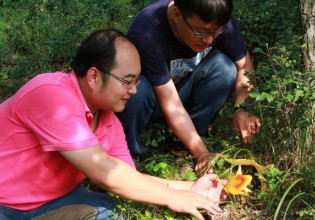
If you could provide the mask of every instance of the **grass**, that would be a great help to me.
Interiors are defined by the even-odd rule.
[[[302,53],[303,44],[298,7],[298,1],[294,0],[235,0],[235,14],[254,60],[255,68],[255,89],[250,95],[247,108],[254,114],[259,115],[263,126],[260,133],[251,144],[242,144],[233,129],[232,122],[232,100],[228,101],[211,127],[208,136],[204,140],[210,151],[222,153],[230,158],[243,158],[254,159],[262,165],[274,164],[274,167],[266,172],[261,180],[253,167],[243,167],[243,173],[252,174],[254,178],[250,187],[253,192],[249,197],[232,197],[222,204],[224,211],[212,219],[315,219],[315,172],[314,132],[315,128],[314,89],[314,72],[303,72]],[[12,94],[25,82],[38,73],[59,70],[68,70],[76,45],[93,30],[101,28],[114,27],[124,31],[138,10],[150,1],[134,1],[124,0],[110,1],[88,0],[84,1],[42,0],[38,1],[32,0],[2,0],[0,6],[0,101],[4,100]],[[134,159],[140,171],[167,178],[193,180],[197,177],[193,171],[195,162],[189,152],[183,151],[176,155],[169,152],[174,145],[172,133],[162,122],[148,126],[141,137],[148,149],[147,154]],[[125,201],[120,207],[127,219],[194,219],[190,216],[171,212],[165,208]],[[237,168],[222,160],[212,163],[216,173],[223,178],[227,178],[236,172]],[[262,182],[265,188],[261,190]]]

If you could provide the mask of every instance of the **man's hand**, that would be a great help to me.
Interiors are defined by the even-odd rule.
[[[213,171],[211,167],[210,168],[210,163],[212,159],[218,159],[222,157],[221,154],[215,153],[206,152],[201,154],[200,154],[197,159],[197,163],[195,169],[196,172],[198,177],[202,176],[207,173],[213,173]]]
[[[233,122],[236,130],[241,139],[244,143],[250,143],[253,137],[260,132],[261,126],[260,120],[257,116],[249,114],[245,109],[239,109],[234,112]]]
[[[222,210],[219,208],[219,203],[215,202],[214,202],[206,196],[200,194],[195,192],[192,191],[194,190],[177,190],[171,189],[171,195],[167,205],[168,208],[176,212],[187,213],[199,219],[197,220],[204,220],[202,213],[206,212],[207,214],[211,215],[215,215]]]
[[[206,174],[198,179],[191,187],[191,191],[201,194],[210,198],[213,202],[218,203],[222,200],[226,199],[226,195],[223,190],[224,186],[227,184],[227,180],[220,179],[216,174]]]

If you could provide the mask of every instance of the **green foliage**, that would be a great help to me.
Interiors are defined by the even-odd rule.
[[[306,205],[307,210],[314,210],[314,197],[308,196],[313,193],[314,183],[314,161],[314,139],[314,106],[315,101],[314,78],[314,72],[304,72],[302,66],[302,52],[303,45],[299,14],[298,10],[287,10],[289,5],[297,9],[299,1],[275,1],[271,0],[263,1],[253,1],[239,0],[235,2],[236,8],[236,15],[250,49],[256,65],[253,81],[255,88],[251,93],[247,107],[253,113],[260,116],[263,128],[259,136],[247,147],[258,154],[262,161],[265,160],[269,163],[275,163],[276,167],[270,170],[266,178],[267,190],[258,193],[256,199],[265,204],[266,212],[275,216],[285,216],[290,219],[297,217],[294,210],[299,209]],[[285,8],[287,13],[278,13]],[[305,211],[305,216],[313,211]],[[289,204],[284,207],[284,203]],[[305,182],[307,177],[309,181]]]
[[[190,181],[192,181],[196,179],[196,175],[191,167],[193,166],[193,162],[191,158],[177,158],[173,155],[169,154],[156,154],[154,155],[148,156],[148,157],[139,163],[137,163],[137,166],[139,170],[143,170],[145,172],[154,176],[157,176],[162,177],[168,179],[184,179]]]
[[[166,124],[164,123],[153,123],[146,128],[145,132],[141,133],[139,138],[146,147],[151,148],[149,147],[156,148],[160,148],[162,143],[170,136],[170,132]]]
[[[296,53],[296,38],[298,38],[301,31],[300,21],[298,7],[299,9],[299,0],[267,0],[265,1],[261,0],[257,1],[241,0],[237,0],[233,2],[235,7],[234,13],[238,20],[242,33],[248,44],[255,61],[260,62],[260,57],[263,50],[267,44],[270,47],[285,45],[294,53],[299,57],[301,53]],[[291,10],[285,10],[290,6]],[[284,9],[287,13],[282,13]]]
[[[299,217],[299,218],[303,219],[302,218],[308,219],[307,218],[311,219],[312,217],[314,220],[315,216],[315,208],[313,204],[313,206],[309,204],[307,204],[306,208],[300,209],[302,210],[297,211],[297,213]]]
[[[163,162],[157,162],[153,160],[145,166],[145,168],[151,175],[160,176],[164,178],[168,178],[170,175],[170,167],[167,163]]]
[[[283,173],[283,171],[281,171],[277,168],[272,168],[267,174],[265,179],[264,182],[266,185],[266,190],[263,190],[257,193],[257,198],[262,201],[266,201],[268,203],[264,205],[269,206],[273,204],[273,200],[268,198],[274,198],[271,196],[277,194],[281,183],[280,180]]]
[[[0,64],[0,97],[4,98],[10,95],[30,78],[39,73],[50,71],[62,70],[67,71],[72,58],[75,52],[76,45],[84,38],[94,30],[111,27],[120,29],[125,32],[132,18],[138,9],[127,0],[111,1],[88,0],[84,1],[45,0],[37,1],[20,0],[18,1],[2,1],[0,4],[0,45],[1,51]]]

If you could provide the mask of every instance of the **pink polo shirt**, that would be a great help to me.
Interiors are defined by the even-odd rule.
[[[0,183],[0,204],[21,210],[31,210],[64,195],[73,189],[86,177],[61,156],[57,151],[66,150],[79,150],[100,144],[106,153],[111,156],[122,160],[134,167],[134,163],[129,153],[122,126],[113,112],[109,111],[101,111],[98,126],[95,132],[90,129],[88,116],[89,111],[79,87],[78,81],[74,73],[66,74],[61,72],[51,73],[41,74],[35,77],[27,83],[14,95],[0,104],[0,170],[1,174]]]

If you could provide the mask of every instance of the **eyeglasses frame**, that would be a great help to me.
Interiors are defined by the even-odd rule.
[[[223,26],[219,29],[221,30],[211,32],[207,32],[201,33],[195,32],[191,25],[188,22],[185,16],[182,14],[183,19],[184,21],[192,32],[194,34],[195,38],[200,39],[207,38],[208,36],[212,36],[214,38],[218,37],[221,34],[226,30],[226,25]]]
[[[106,71],[102,71],[98,70],[104,75],[108,75],[121,82],[127,85],[129,89],[133,86],[131,85],[138,86],[140,82],[140,77],[136,78],[137,79],[131,80],[129,81],[116,75],[109,73],[111,72]]]

